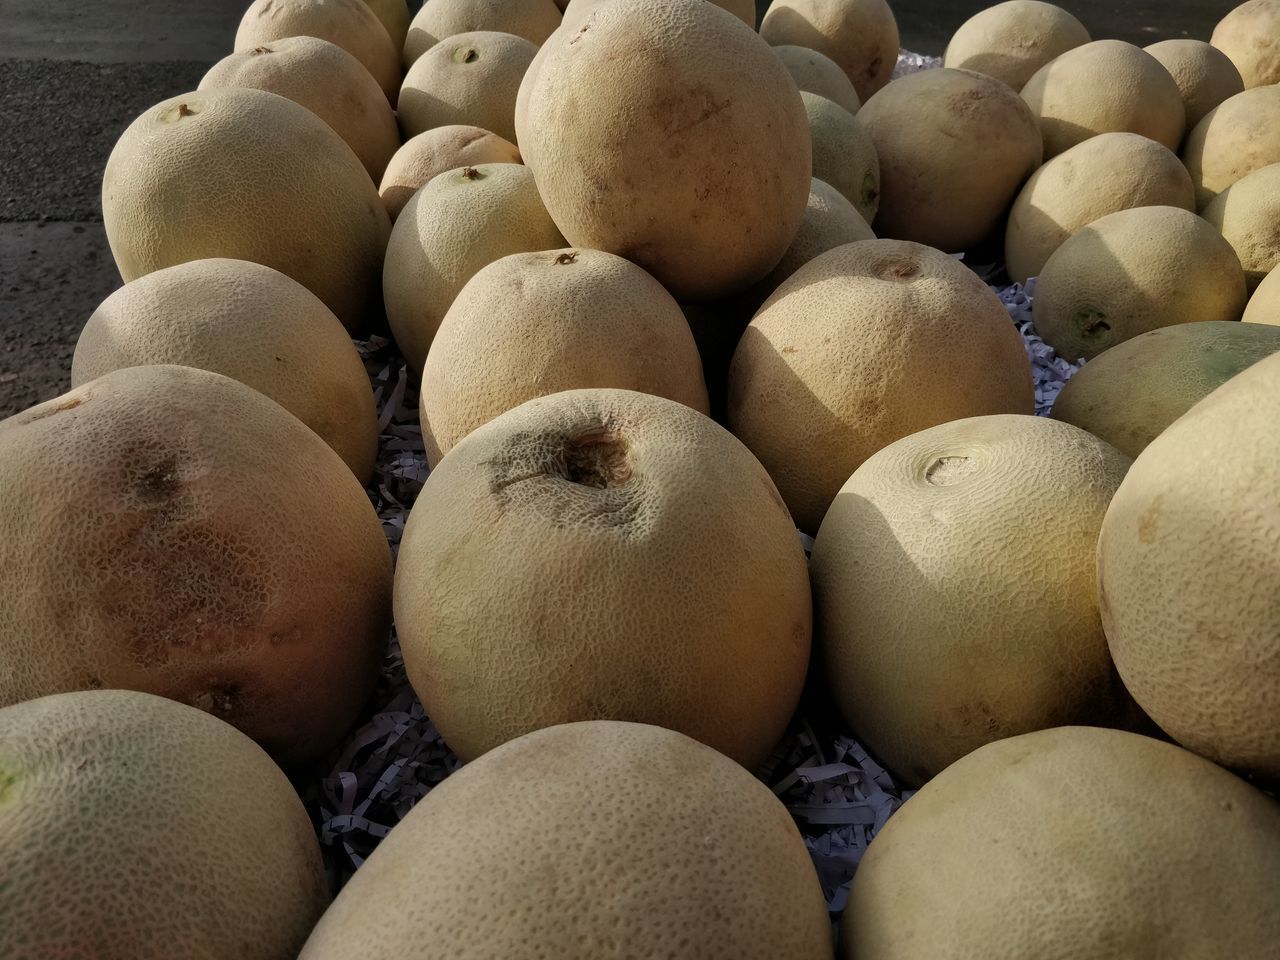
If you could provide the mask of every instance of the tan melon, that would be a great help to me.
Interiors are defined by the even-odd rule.
[[[1280,911],[1275,911],[1275,878],[1280,872],[1280,810],[1274,801],[1235,776],[1171,744],[1125,732],[1087,727],[1067,727],[1032,733],[988,745],[956,763],[909,800],[876,837],[859,865],[842,923],[841,957],[885,960],[1007,958],[1122,960],[1154,955],[1164,960],[1267,956],[1280,934]]]
[[[426,0],[412,20],[403,48],[403,61],[406,69],[438,42],[457,34],[481,31],[513,34],[539,46],[560,26],[561,12],[554,0]]]
[[[759,781],[719,754],[677,733],[651,726],[600,721],[561,726],[524,737],[465,767],[431,792],[369,859],[318,925],[299,960],[424,960],[428,959],[589,960],[610,956],[773,958],[831,960],[831,933],[821,889],[803,840],[784,806]],[[720,834],[750,839],[742,844],[717,842]]]
[[[786,69],[753,30],[702,0],[612,0],[592,8],[576,29],[559,31],[550,41],[528,91],[519,145],[551,216],[573,246],[604,250],[628,258],[653,274],[678,299],[710,299],[735,293],[761,278],[776,265],[800,226],[809,186],[812,154],[804,105]]]
[[[254,88],[283,96],[309,109],[328,124],[356,154],[375,183],[400,144],[396,118],[380,88],[356,58],[335,44],[308,36],[283,38],[224,58],[206,73],[199,85],[200,90],[233,87]]]
[[[1216,26],[1211,37],[1211,44],[1226,53],[1238,69],[1247,88],[1252,88],[1280,83],[1280,3],[1275,0],[1247,0],[1227,14]]]
[[[471,277],[489,263],[515,253],[563,248],[566,244],[544,208],[530,171],[520,164],[495,163],[457,169],[438,175],[412,197],[397,220],[386,253],[383,278],[387,316],[395,341],[415,372],[421,372],[433,337],[454,299]]]
[[[401,82],[400,60],[396,46],[383,23],[364,0],[253,0],[241,19],[235,39],[234,51],[243,52],[289,37],[309,36],[329,41],[346,50],[362,63],[379,85],[388,100],[393,101]]]
[[[1280,261],[1280,161],[1259,169],[1235,182],[1216,196],[1203,210],[1203,217],[1219,230],[1235,251],[1245,271],[1249,289],[1253,291]]]
[[[708,0],[714,5],[736,16],[748,26],[754,29],[756,20],[756,6],[754,0]],[[589,9],[608,0],[569,0],[562,21],[562,25],[567,24],[571,26],[581,21]]]
[[[240,728],[288,764],[319,757],[347,731],[371,691],[387,637],[391,569],[388,546],[370,501],[343,461],[302,422],[255,390],[218,374],[185,367],[156,365],[118,370],[0,423],[0,656],[8,667],[0,677],[0,706],[54,693],[101,688],[136,689],[192,704]]]
[[[453,35],[437,43],[410,68],[401,89],[397,107],[397,117],[407,138],[437,127],[464,124],[489,130],[509,141],[516,140],[514,117],[516,96],[522,79],[539,48],[519,36],[493,32],[471,32]]]
[[[852,114],[857,114],[861,107],[861,101],[850,80],[837,63],[826,56],[812,49],[789,45],[773,46],[774,52],[784,64],[801,91],[815,93],[839,105]]]
[[[13,960],[82,956],[113,960],[174,956],[229,960],[282,960],[295,956],[329,901],[319,848],[308,815],[288,779],[259,747],[229,725],[189,707],[146,694],[113,690],[49,696],[0,709],[0,844],[5,880],[0,886],[0,953]]]
[[[405,0],[364,0],[377,17],[389,34],[397,51],[402,50],[410,23],[412,18]]]
[[[1023,181],[1039,166],[1043,155],[1040,134],[1030,110],[1006,84],[981,74],[945,68],[925,71],[903,77],[866,102],[858,117],[874,143],[880,166],[881,192],[879,212],[873,225],[878,235],[920,242],[950,252],[960,252],[979,243],[998,226]]]
[[[396,624],[409,678],[446,742],[466,761],[534,729],[584,719],[635,720],[680,730],[749,767],[762,761],[781,737],[798,702],[808,662],[811,627],[810,596],[804,556],[790,517],[762,467],[732,435],[699,412],[674,401],[621,389],[571,390],[528,401],[465,436],[435,467],[414,506],[400,547],[395,588]]]
[[[783,283],[757,313],[738,346],[730,371],[728,416],[733,431],[764,463],[801,529],[814,533],[838,491],[862,462],[893,441],[939,423],[994,413],[1033,413],[1034,398],[1029,361],[1021,339],[999,299],[972,271],[939,251],[906,241],[870,240],[839,247],[812,260]]]
[[[799,46],[815,50],[836,62],[845,72],[863,103],[890,81],[899,53],[899,32],[893,13],[885,0],[773,0],[760,24],[760,34],[771,45]]]
[[[255,388],[296,416],[341,456],[362,484],[371,478],[379,438],[374,401],[365,367],[342,325],[321,301],[295,281],[267,267],[244,261],[214,259],[194,261],[148,274],[115,291],[92,313],[78,340],[71,368],[71,385],[75,388],[118,369],[151,364],[171,364],[213,371]]]
[[[976,417],[942,424],[898,440],[866,460],[842,487],[819,529],[812,555],[816,638],[828,685],[853,732],[904,785],[919,786],[968,753],[994,740],[1069,723],[1112,725],[1127,721],[1132,704],[1115,672],[1102,629],[1096,594],[1096,542],[1107,504],[1131,463],[1127,456],[1081,429],[1035,416]]]
[[[1239,71],[1225,54],[1205,42],[1191,39],[1171,39],[1143,48],[1164,66],[1178,85],[1184,104],[1187,131],[1192,130],[1207,113],[1231,97],[1243,91],[1244,87]]]
[[[1099,544],[1099,587],[1104,625],[1114,660],[1129,691],[1157,724],[1181,744],[1223,765],[1280,783],[1280,613],[1275,586],[1280,575],[1280,514],[1276,511],[1275,471],[1280,459],[1280,355],[1272,355],[1224,383],[1155,439],[1136,460],[1106,515]]]
[[[432,467],[468,433],[530,399],[576,388],[619,388],[665,397],[707,414],[707,394],[696,344],[678,305],[656,280],[627,260],[600,251],[567,249],[510,255],[488,265],[471,278],[450,307],[427,355],[420,406],[427,459]]]
[[[1052,254],[1038,277],[1033,308],[1035,331],[1065,359],[1091,358],[1120,343],[1151,330],[1185,323],[1240,320],[1247,298],[1244,273],[1232,247],[1213,226],[1191,212],[1175,207],[1153,206],[1120,211],[1101,218],[1076,232]]]
[[[1026,83],[1020,93],[1037,118],[1043,135],[1045,159],[1051,158],[1100,133],[1126,131],[1143,135],[1177,151],[1185,130],[1185,110],[1178,85],[1157,59],[1134,45],[1116,40],[1097,40],[1069,50],[1039,69]]]
[[[1280,325],[1280,272],[1273,269],[1264,278],[1255,289],[1246,307],[1242,320],[1248,323]]]
[[[1031,175],[1013,203],[1006,225],[1004,250],[1009,277],[1024,285],[1030,277],[1038,276],[1051,255],[1076,231],[1102,217],[1126,209],[1145,206],[1172,206],[1195,211],[1195,191],[1189,175],[1175,153],[1145,136],[1116,131],[1092,137],[1049,160]]]
[[[879,160],[870,136],[856,117],[832,101],[813,93],[801,92],[810,128],[813,151],[813,176],[835,188],[852,203],[869,225],[874,220],[879,206],[880,190]]]
[[[377,190],[356,155],[326,123],[305,108],[285,98],[258,90],[228,88],[189,93],[153,106],[132,123],[114,147],[105,170],[102,195],[104,224],[113,256],[126,283],[163,268],[198,259],[227,258],[257,262],[286,274],[316,294],[350,330],[361,330],[380,315],[379,272],[391,225]]]
[[[958,28],[944,51],[943,67],[972,70],[1003,81],[1018,92],[1038,70],[1061,54],[1090,42],[1090,34],[1081,22],[1061,7],[1038,0],[1007,0],[976,13]]]
[[[468,125],[446,125],[417,135],[406,141],[391,159],[383,176],[379,191],[392,219],[396,219],[414,193],[437,175],[456,168],[491,163],[522,163],[519,151],[514,144],[486,130]]]
[[[1231,97],[1209,112],[1189,134],[1182,151],[1182,158],[1195,184],[1198,208],[1203,211],[1215,197],[1236,182],[1264,167],[1280,162],[1280,86],[1274,85],[1250,89]]]

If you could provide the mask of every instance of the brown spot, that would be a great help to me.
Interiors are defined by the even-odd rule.
[[[570,252],[562,253],[555,258],[554,263],[558,265],[565,265],[577,263],[578,254],[575,250]]]
[[[139,490],[145,500],[161,500],[168,499],[176,493],[180,485],[177,457],[171,454],[144,472],[138,484]]]
[[[269,54],[273,52],[271,48],[264,46],[258,46],[251,51],[253,55]]]
[[[615,431],[605,429],[565,441],[563,452],[563,477],[572,483],[598,489],[606,489],[623,484],[632,477],[626,441]]]
[[[481,175],[479,171],[470,166],[467,166],[462,169],[461,173],[463,177],[468,180],[474,180],[479,179]]]
[[[178,117],[184,117],[193,115],[193,112],[186,103],[181,103],[178,108]]]
[[[914,278],[920,274],[920,265],[914,260],[902,257],[897,257],[881,261],[872,268],[873,275],[880,279],[892,282],[906,281]]]
[[[1137,530],[1139,541],[1144,544],[1152,544],[1157,539],[1162,508],[1162,495],[1157,495],[1148,508],[1138,517]]]

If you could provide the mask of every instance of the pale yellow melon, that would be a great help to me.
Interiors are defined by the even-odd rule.
[[[104,223],[111,251],[126,283],[156,270],[197,259],[226,258],[256,261],[290,276],[319,297],[350,330],[362,330],[382,313],[377,282],[390,230],[390,219],[371,179],[355,154],[321,118],[286,98],[258,90],[228,88],[189,93],[150,108],[131,124],[112,150],[104,175],[102,200]]]
[[[863,103],[890,81],[899,53],[899,32],[893,13],[885,0],[773,0],[761,22],[760,34],[771,45],[799,46],[815,50],[836,62],[845,72]]]
[[[1044,138],[1044,156],[1049,159],[1102,132],[1128,131],[1146,136],[1176,151],[1185,131],[1185,107],[1177,84],[1157,59],[1134,45],[1116,40],[1097,40],[1069,50],[1039,69],[1026,83],[1020,93],[1037,118]]]
[[[609,956],[831,960],[830,923],[812,861],[789,813],[766,786],[714,751],[672,731],[639,724],[599,721],[566,725],[528,735],[461,769],[429,794],[379,847],[327,912],[300,955],[302,960],[543,960],[596,960]]]
[[[277,94],[304,106],[326,122],[354,151],[375,183],[400,144],[395,115],[378,85],[355,57],[333,43],[308,36],[282,38],[224,58],[206,73],[197,89],[206,90],[227,87],[248,87]]]
[[[1061,7],[1038,0],[1007,0],[976,13],[958,28],[944,51],[942,66],[976,71],[1003,81],[1018,92],[1040,68],[1067,51],[1091,42],[1090,34],[1081,22]]]
[[[1275,910],[1275,877],[1280,874],[1280,809],[1273,800],[1233,775],[1173,745],[1131,733],[1079,726],[1030,733],[985,746],[947,769],[906,803],[874,840],[859,866],[842,923],[841,958],[984,960],[1131,960],[1141,957],[1181,960],[1270,955],[1280,934],[1280,911]]]
[[[1068,361],[1092,357],[1120,343],[1151,330],[1183,323],[1239,320],[1247,299],[1245,277],[1234,249],[1212,225],[1189,211],[1176,207],[1154,206],[1124,210],[1103,217],[1076,232],[1050,256],[1037,280],[1033,308],[1035,331]]]
[[[1280,272],[1272,269],[1263,279],[1255,289],[1246,307],[1242,320],[1248,323],[1280,325]]]
[[[812,49],[789,45],[773,46],[774,52],[784,64],[801,91],[814,93],[834,102],[856,116],[861,107],[861,101],[850,80],[837,63],[826,56]]]
[[[418,134],[404,143],[391,159],[383,176],[379,191],[392,219],[396,219],[414,193],[437,175],[456,168],[491,163],[521,163],[521,158],[516,145],[493,133],[470,125],[446,125]]]
[[[343,737],[372,690],[387,638],[391,571],[388,545],[367,495],[338,455],[298,419],[255,390],[218,374],[186,367],[156,365],[120,369],[0,423],[0,599],[0,706],[59,692],[104,688],[132,689],[163,695],[204,709],[242,729],[285,763],[317,758]]]
[[[1007,270],[1012,280],[1025,284],[1030,277],[1038,276],[1048,259],[1073,233],[1099,218],[1118,211],[1143,206],[1173,206],[1194,211],[1195,193],[1189,174],[1172,150],[1148,138],[1125,131],[1095,135],[1048,161],[1031,175],[1015,200],[1007,219],[1004,247]]]
[[[1152,719],[1181,744],[1224,765],[1280,783],[1280,608],[1275,587],[1280,577],[1280,513],[1276,509],[1275,471],[1280,459],[1280,355],[1272,355],[1224,383],[1155,439],[1136,460],[1106,515],[1099,544],[1099,587],[1104,625],[1114,660],[1128,689]]]
[[[468,434],[437,464],[413,508],[399,552],[395,591],[396,624],[409,678],[440,733],[460,757],[468,760],[518,735],[558,723],[589,719],[635,720],[678,729],[748,766],[761,762],[783,734],[798,701],[808,663],[811,627],[810,594],[804,556],[789,515],[763,468],[729,432],[685,404],[623,389],[565,391],[529,401]]]
[[[1235,182],[1216,196],[1203,210],[1203,217],[1220,231],[1236,252],[1245,271],[1249,289],[1253,291],[1280,261],[1280,161],[1261,168]]]
[[[1229,98],[1243,91],[1244,87],[1239,71],[1225,54],[1205,42],[1192,39],[1171,39],[1143,48],[1164,66],[1178,85],[1184,104],[1187,131],[1192,130],[1207,113]]]
[[[714,5],[736,16],[754,30],[756,18],[756,6],[754,0],[708,0]],[[562,24],[573,25],[580,22],[591,8],[608,0],[569,0],[564,12]]]
[[[193,261],[146,275],[113,292],[91,315],[77,342],[71,370],[71,387],[77,387],[120,368],[153,364],[171,364],[213,371],[255,388],[296,416],[341,456],[362,484],[370,480],[377,451],[378,433],[374,400],[366,370],[344,327],[321,301],[299,284],[273,269],[245,261],[215,259]]]
[[[831,185],[850,201],[869,225],[874,220],[879,206],[880,190],[879,162],[872,139],[857,118],[831,100],[810,92],[802,92],[811,135],[813,158],[813,177]]]
[[[1227,14],[1216,26],[1211,37],[1211,44],[1228,55],[1238,69],[1247,88],[1263,86],[1280,83],[1280,2],[1276,0],[1248,0]]]
[[[1195,184],[1198,208],[1203,211],[1213,198],[1239,180],[1264,167],[1280,162],[1280,86],[1272,85],[1245,90],[1228,99],[1207,114],[1189,134],[1182,150],[1182,158]]]
[[[1020,337],[998,297],[966,266],[938,251],[909,241],[871,240],[841,246],[813,259],[782,284],[755,316],[737,348],[730,371],[728,414],[733,431],[764,463],[801,529],[814,533],[839,489],[868,457],[895,440],[942,422],[995,413],[1032,413],[1034,400],[1029,360]]]
[[[409,26],[412,18],[405,0],[364,0],[377,17],[389,34],[397,51],[403,48]]]
[[[515,253],[564,248],[565,241],[546,212],[529,169],[519,164],[494,163],[452,170],[435,177],[412,197],[397,220],[386,253],[383,280],[387,316],[395,341],[416,373],[422,370],[431,340],[457,294],[477,271],[496,260]]]
[[[329,901],[320,852],[308,815],[288,779],[261,749],[231,726],[189,707],[146,694],[113,690],[48,696],[0,709],[0,848],[5,880],[0,885],[0,953],[10,960],[93,957],[99,960],[143,960],[177,956],[219,960],[286,960],[295,956]]]
[[[539,46],[560,26],[561,12],[554,0],[426,0],[412,20],[403,48],[403,62],[407,69],[439,41],[457,34],[481,31],[513,34]]]

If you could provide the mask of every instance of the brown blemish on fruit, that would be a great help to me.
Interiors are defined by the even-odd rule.
[[[464,179],[471,180],[475,180],[479,179],[481,175],[479,171],[473,167],[467,166],[462,169],[462,175]]]
[[[873,275],[880,279],[893,282],[911,280],[920,274],[919,264],[913,260],[902,258],[895,258],[877,263],[872,271]]]
[[[630,479],[632,471],[628,458],[628,446],[625,440],[618,432],[606,428],[584,435],[566,440],[563,450],[563,467],[561,474],[567,481],[579,485],[599,489],[606,489],[626,483]]]
[[[553,262],[557,265],[566,265],[577,263],[578,254],[576,251],[560,253]]]
[[[1144,544],[1153,544],[1158,537],[1159,525],[1162,509],[1162,495],[1157,495],[1150,505],[1138,518],[1137,531],[1139,541]]]
[[[944,486],[951,485],[961,482],[977,468],[969,457],[941,457],[934,460],[925,473],[926,482],[934,486]]]
[[[271,48],[264,46],[260,46],[253,49],[251,52],[254,55],[268,54],[274,52]]]

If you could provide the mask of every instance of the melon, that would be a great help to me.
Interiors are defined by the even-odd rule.
[[[1018,92],[1038,70],[1060,55],[1090,42],[1090,34],[1081,22],[1061,7],[1038,0],[1007,0],[976,13],[958,28],[944,51],[943,67],[976,71],[1003,81]]]
[[[596,721],[555,727],[515,740],[454,774],[422,800],[371,856],[328,911],[303,949],[300,960],[490,960],[595,960],[609,956],[831,959],[831,933],[822,890],[803,840],[788,812],[766,786],[713,750],[677,733],[642,724]]]
[[[736,16],[748,26],[754,29],[756,20],[756,5],[754,0],[708,0],[716,6]],[[580,22],[590,9],[607,0],[569,0],[564,12],[562,24],[572,26]]]
[[[391,569],[388,545],[368,497],[339,456],[303,423],[257,391],[219,374],[180,366],[152,365],[117,370],[0,423],[0,658],[8,667],[0,677],[0,707],[53,693],[102,688],[134,689],[189,703],[237,726],[286,764],[320,757],[346,733],[373,687],[387,639]]]
[[[242,382],[271,398],[307,425],[339,454],[362,484],[371,478],[378,444],[378,430],[373,395],[364,365],[342,325],[321,301],[295,281],[270,268],[244,261],[212,259],[193,261],[148,274],[116,290],[91,315],[79,337],[72,362],[71,385],[75,388],[121,368],[154,364],[169,364],[209,370]]]
[[[885,0],[773,0],[760,24],[760,35],[772,46],[799,46],[815,50],[836,62],[844,71],[863,103],[890,81],[899,53],[899,32],[893,13]]]
[[[164,268],[199,259],[224,258],[254,261],[282,272],[315,293],[351,331],[360,331],[380,316],[379,275],[391,221],[368,173],[347,144],[322,120],[302,106],[275,94],[252,89],[224,88],[190,93],[151,107],[129,126],[112,151],[103,177],[103,223],[114,259],[125,282]]]
[[[1280,459],[1280,355],[1272,355],[1225,382],[1167,429],[1139,455],[1106,514],[1099,544],[1099,588],[1104,626],[1117,669],[1136,700],[1160,727],[1184,746],[1223,765],[1280,783],[1280,608],[1275,587],[1280,578],[1280,513],[1276,508],[1275,471]],[[1232,900],[1241,893],[1233,882]]]
[[[1280,2],[1276,0],[1248,0],[1231,11],[1216,25],[1211,38],[1211,44],[1225,53],[1237,67],[1247,89],[1280,83]]]
[[[405,0],[364,0],[377,17],[389,34],[397,51],[403,48],[409,26],[412,18]]]
[[[1248,323],[1280,325],[1280,272],[1273,269],[1264,278],[1255,289],[1247,304],[1242,320]]]
[[[491,132],[469,125],[445,125],[419,134],[406,141],[390,160],[378,189],[393,222],[414,194],[435,176],[453,169],[490,163],[522,163],[519,151],[514,144]]]
[[[445,741],[465,762],[531,730],[577,720],[604,719],[654,723],[694,737],[747,766],[761,763],[782,736],[799,699],[808,662],[811,631],[810,593],[805,558],[788,513],[763,468],[732,435],[699,412],[672,400],[615,388],[566,391],[528,401],[465,436],[434,468],[413,508],[399,550],[395,589],[395,619],[408,677]]]
[[[879,206],[880,188],[879,163],[872,140],[857,118],[832,101],[813,93],[802,92],[811,133],[814,177],[834,187],[852,203],[869,225],[874,220]]]
[[[773,51],[783,63],[801,91],[818,94],[846,109],[850,113],[856,115],[861,107],[861,101],[852,83],[837,63],[826,56],[812,49],[790,45],[773,46]]]
[[[406,69],[437,43],[456,34],[481,31],[513,34],[539,47],[561,24],[561,11],[552,0],[426,0],[411,22],[403,48],[403,61]]]
[[[1203,210],[1203,217],[1219,230],[1235,251],[1245,271],[1249,289],[1253,291],[1280,261],[1280,161],[1250,173],[1218,194]]]
[[[1182,151],[1182,158],[1195,184],[1198,208],[1203,211],[1215,197],[1236,182],[1256,171],[1280,161],[1280,86],[1272,85],[1247,90],[1229,98],[1211,111],[1190,131]]]
[[[1187,131],[1192,130],[1207,113],[1231,97],[1243,91],[1244,87],[1239,71],[1226,55],[1214,47],[1202,41],[1190,39],[1171,39],[1143,48],[1164,66],[1178,85],[1184,104]]]
[[[842,246],[814,258],[783,283],[757,313],[736,349],[729,375],[728,417],[731,427],[768,470],[801,529],[813,533],[841,487],[867,458],[893,441],[939,423],[992,413],[1033,413],[1034,397],[1029,360],[1021,339],[999,299],[970,269],[939,251],[909,241],[869,240]]]

